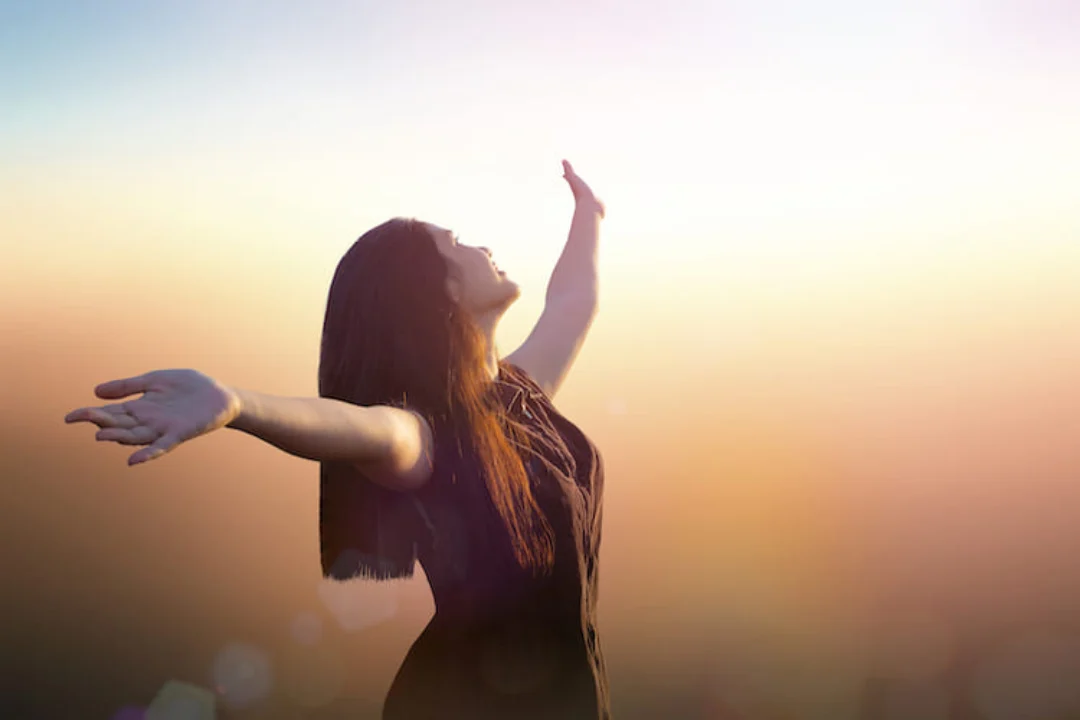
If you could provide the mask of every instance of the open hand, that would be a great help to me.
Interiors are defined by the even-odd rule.
[[[603,204],[595,195],[589,186],[577,175],[568,161],[563,160],[562,164],[564,172],[563,176],[569,185],[576,202],[579,206],[592,207],[598,211],[601,218],[605,216],[605,209]]]
[[[240,412],[240,400],[235,393],[198,371],[187,369],[154,370],[140,376],[101,383],[95,389],[95,395],[105,399],[118,399],[137,393],[144,393],[139,399],[97,407],[85,407],[74,410],[65,417],[65,423],[92,422],[100,428],[96,435],[96,440],[110,440],[126,445],[148,445],[129,457],[128,464],[133,465],[160,457],[181,443],[224,426],[233,421]]]

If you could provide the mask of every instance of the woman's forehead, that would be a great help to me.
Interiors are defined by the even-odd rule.
[[[442,239],[452,239],[453,235],[452,231],[431,223],[424,223],[430,232],[436,237]]]
[[[452,231],[430,223],[424,223],[431,234],[437,248],[441,254],[449,256],[455,243],[454,239],[454,235]]]

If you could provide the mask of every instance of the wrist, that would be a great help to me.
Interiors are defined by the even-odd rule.
[[[251,416],[254,406],[251,393],[242,389],[228,386],[223,388],[229,397],[230,421],[224,425],[228,428],[243,430],[250,426]]]
[[[604,204],[594,197],[592,198],[580,198],[576,199],[575,209],[575,213],[593,214],[597,215],[602,219],[605,214]]]

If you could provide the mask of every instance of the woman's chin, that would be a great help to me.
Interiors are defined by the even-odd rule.
[[[502,281],[500,284],[503,291],[503,295],[506,299],[507,303],[513,302],[519,298],[521,294],[521,288],[512,280],[502,274],[501,277]]]

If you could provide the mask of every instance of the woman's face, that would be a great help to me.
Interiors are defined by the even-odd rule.
[[[432,235],[439,250],[447,260],[450,267],[450,276],[447,282],[447,290],[456,303],[475,317],[492,312],[502,312],[520,296],[520,287],[497,268],[488,249],[459,243],[455,234],[451,231],[429,223],[425,223]]]

